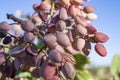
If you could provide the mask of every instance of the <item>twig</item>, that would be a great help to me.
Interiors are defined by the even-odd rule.
[[[52,16],[54,11],[55,2],[56,1],[52,0],[52,4],[50,12],[50,16]]]
[[[21,23],[23,20],[20,19],[15,17],[13,14],[5,14],[7,15],[7,19],[11,19],[16,22]]]
[[[38,14],[38,15],[42,20],[42,21],[46,22],[44,18],[42,16],[40,11]]]

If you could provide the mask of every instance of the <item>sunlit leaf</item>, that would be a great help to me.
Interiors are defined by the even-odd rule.
[[[84,70],[80,69],[82,70],[76,70],[76,73],[75,80],[93,80],[93,77],[91,73],[87,70],[83,69]]]
[[[120,55],[115,55],[112,60],[112,61],[110,69],[111,74],[115,77],[115,80],[119,80],[120,78],[120,74],[119,76],[120,72],[120,60],[119,62],[120,58]]]
[[[32,75],[31,76],[30,72],[20,72],[18,76],[21,77],[31,77]]]
[[[34,46],[38,48],[36,49],[41,49],[44,45],[44,44],[43,40],[36,38],[35,39]]]
[[[87,57],[81,54],[78,54],[74,55],[74,57],[76,61],[76,63],[75,68],[78,69],[82,69],[86,66],[85,65],[90,63],[90,59]]]

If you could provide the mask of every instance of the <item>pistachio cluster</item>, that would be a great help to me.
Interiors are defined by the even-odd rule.
[[[3,76],[2,79],[5,79],[9,77],[18,80],[17,73],[17,71],[21,71],[24,72],[29,71],[34,77],[38,78],[42,77],[46,80],[64,80],[68,78],[69,79],[74,79],[75,75],[76,75],[76,71],[74,67],[76,63],[75,59],[74,59],[73,55],[80,54],[82,54],[86,56],[90,54],[91,48],[91,43],[95,44],[94,48],[97,53],[101,56],[105,57],[107,53],[106,49],[103,44],[107,41],[108,41],[109,37],[105,34],[101,32],[98,32],[96,28],[90,23],[91,21],[96,19],[98,17],[94,14],[95,8],[92,6],[84,6],[84,3],[88,0],[43,0],[42,3],[38,4],[33,4],[33,8],[35,12],[25,20],[22,20],[18,18],[11,14],[7,14],[7,18],[12,20],[17,23],[11,24],[5,21],[1,22],[0,23],[0,36],[1,40],[0,51],[0,70]],[[20,26],[20,28],[24,31],[23,35],[17,36],[10,33],[10,31],[12,27],[12,25],[16,25],[16,24]],[[35,39],[42,42],[42,44],[36,46],[35,43]],[[9,49],[9,51],[7,50],[5,49]]]

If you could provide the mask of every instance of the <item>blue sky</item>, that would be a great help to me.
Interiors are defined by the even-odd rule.
[[[99,32],[102,32],[108,35],[110,39],[109,40],[108,42],[104,43],[104,44],[106,48],[108,53],[106,57],[101,57],[95,52],[93,48],[92,47],[92,51],[90,55],[89,56],[91,59],[93,65],[97,66],[100,65],[98,66],[103,66],[110,65],[111,60],[114,55],[116,54],[120,54],[120,26],[119,28],[120,21],[119,23],[120,19],[119,20],[120,16],[120,9],[119,11],[120,5],[120,0],[108,0],[110,1],[106,0],[91,0],[90,2],[86,2],[85,5],[91,5],[95,7],[96,9],[96,11],[94,13],[98,15],[98,19],[94,21],[92,21],[92,24],[95,25]],[[15,14],[16,10],[21,10],[23,13],[28,14],[32,14],[33,12],[32,4],[36,3],[40,3],[40,0],[10,0],[12,1],[8,0],[1,0],[0,7],[0,22],[3,21],[10,21],[12,20],[7,20],[6,15],[6,13],[10,13]]]

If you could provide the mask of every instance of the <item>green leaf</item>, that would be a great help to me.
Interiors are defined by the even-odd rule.
[[[44,45],[44,44],[43,40],[42,40],[37,37],[35,39],[34,46],[38,48],[36,49],[41,49]]]
[[[32,80],[45,80],[42,78],[32,78]]]
[[[117,76],[119,72],[120,74],[120,60],[119,62],[120,58],[120,55],[115,55],[112,60],[111,67],[110,66],[110,71],[112,75],[116,75],[117,73]]]
[[[76,63],[75,68],[78,69],[82,69],[86,66],[85,65],[90,63],[90,59],[87,57],[81,54],[78,54],[74,55],[74,57],[76,61]]]
[[[26,78],[27,77],[31,77],[32,76],[30,72],[21,72],[17,75],[20,77]]]
[[[76,73],[75,80],[93,80],[93,77],[91,73],[87,70],[83,69],[84,70],[76,70]]]
[[[76,72],[75,79],[76,80],[84,80],[78,72]]]
[[[120,76],[119,78],[118,75],[114,75],[114,80],[120,80]]]

